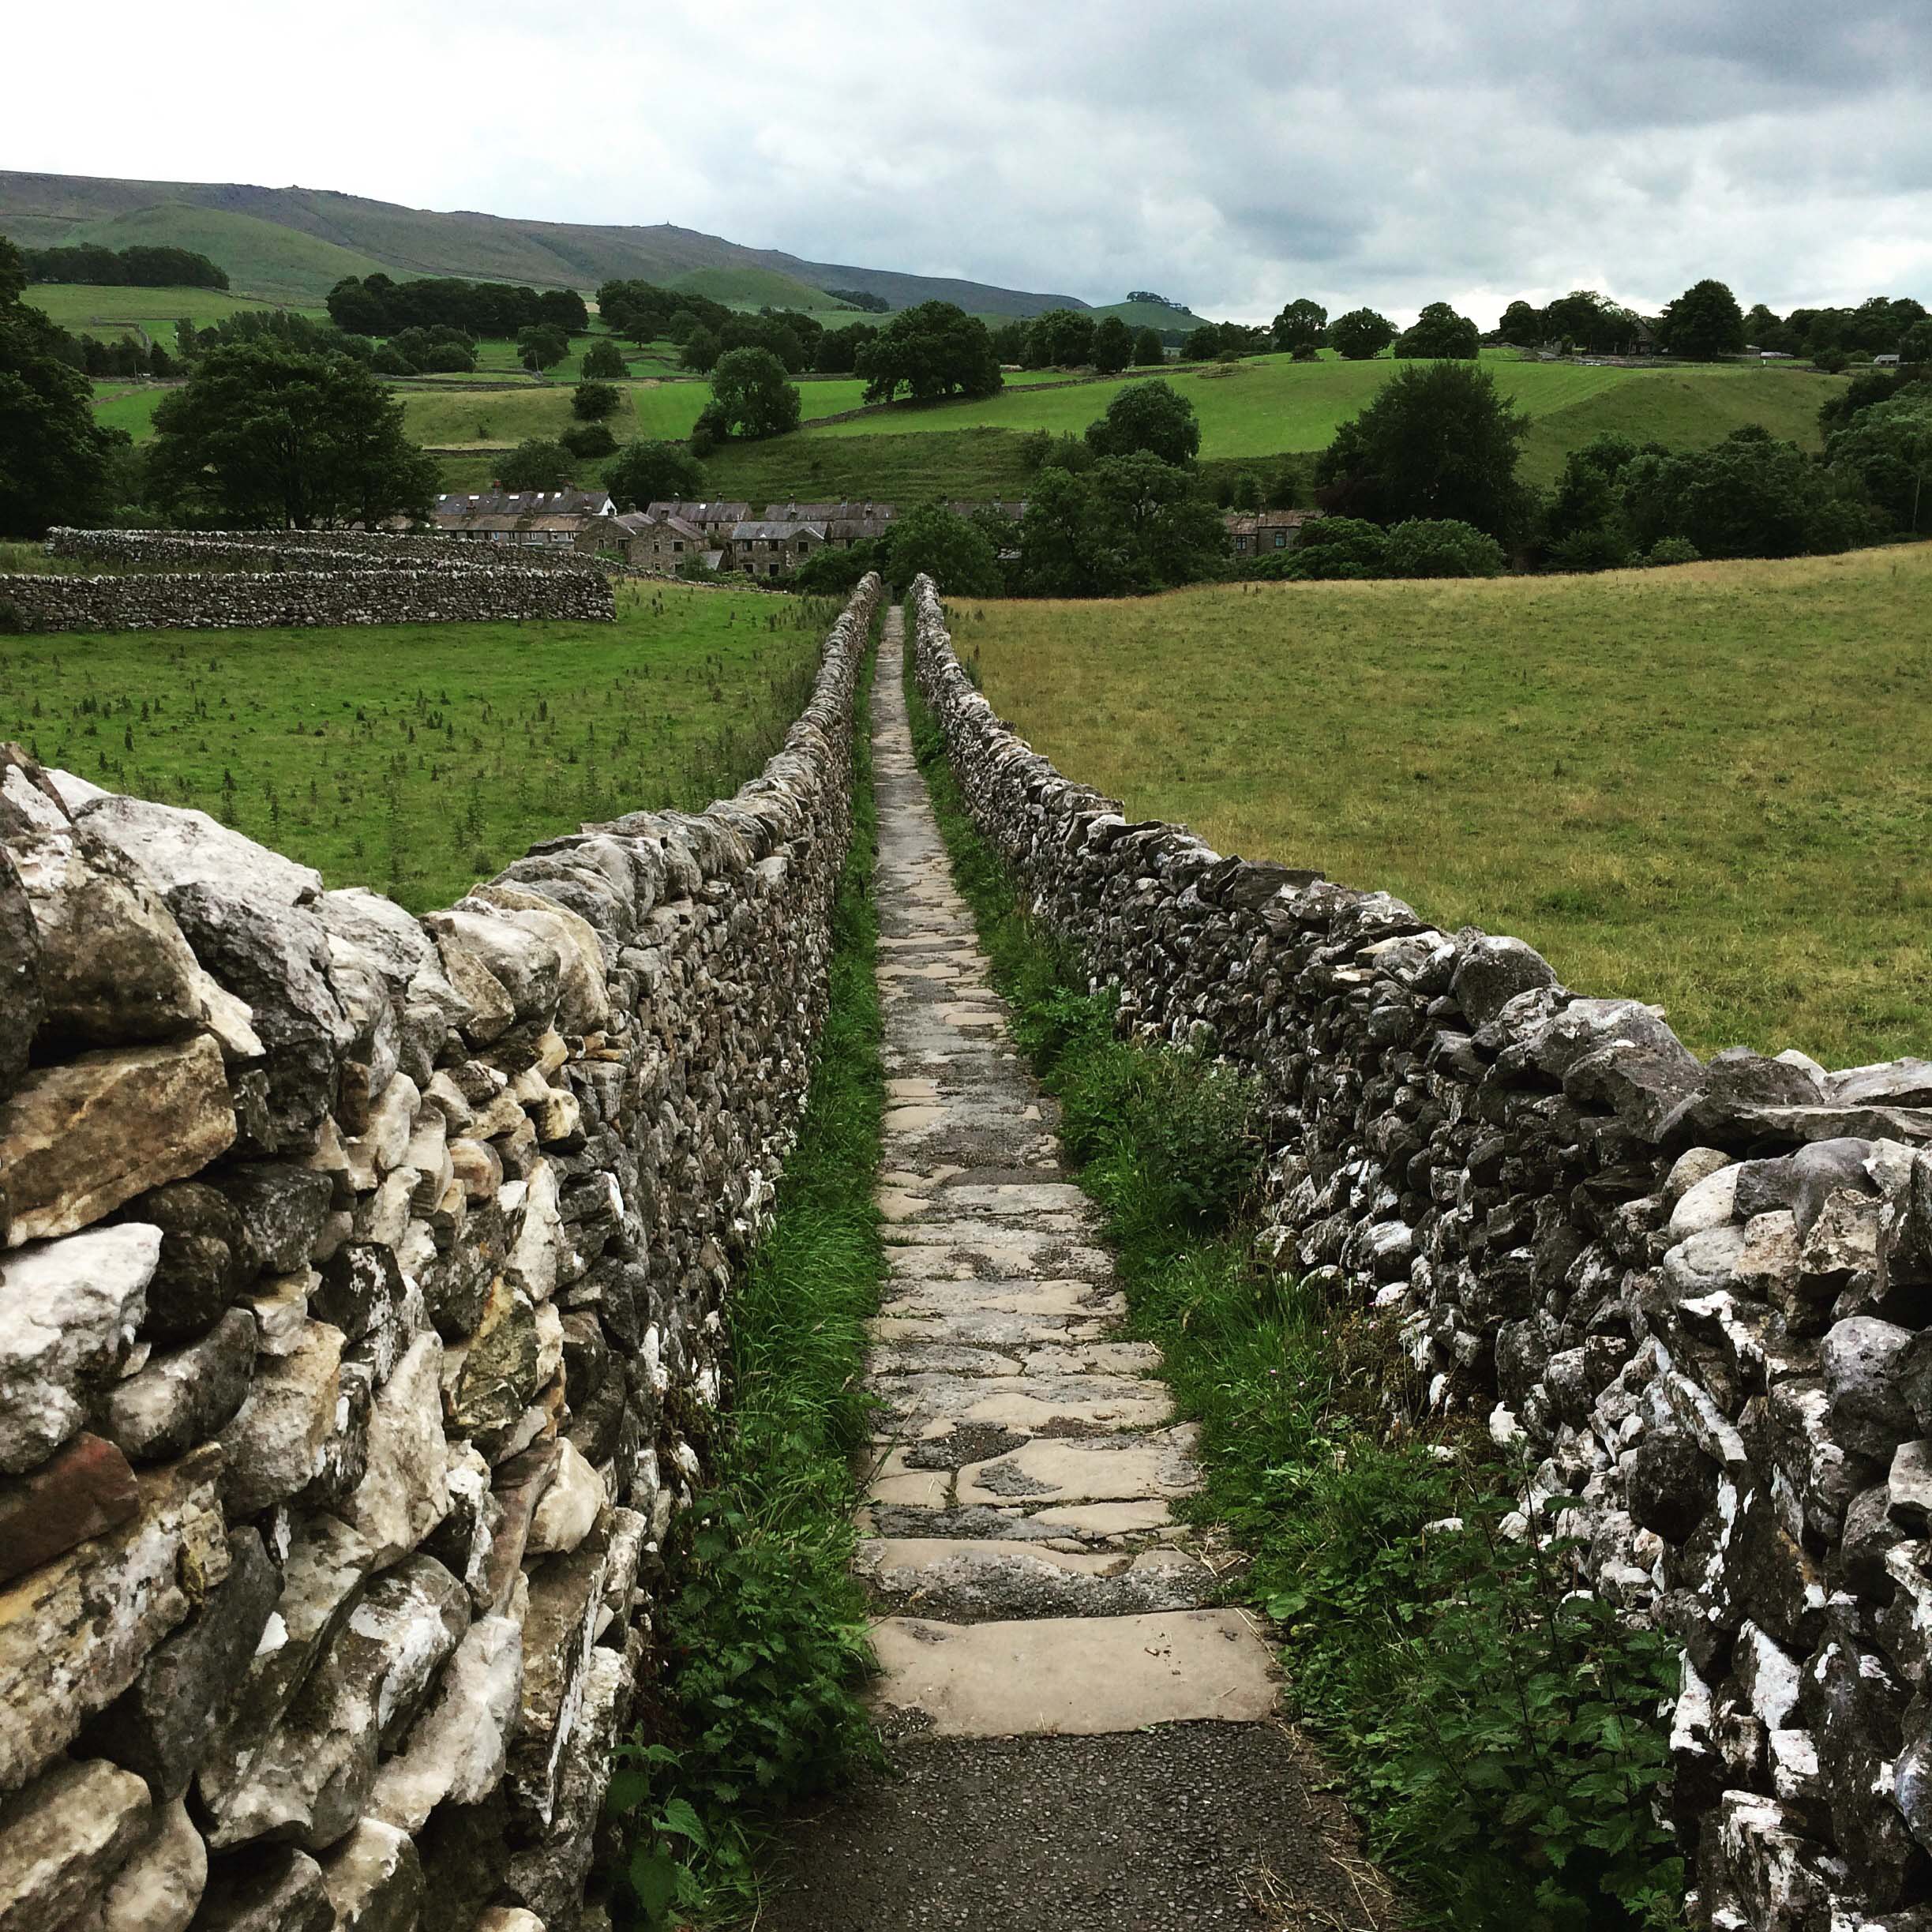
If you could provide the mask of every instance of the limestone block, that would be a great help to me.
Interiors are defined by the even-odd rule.
[[[375,1782],[379,1746],[403,1732],[469,1623],[467,1596],[456,1579],[429,1557],[408,1558],[371,1583],[285,1713],[249,1762],[246,1776],[223,1795],[209,1842],[220,1848],[264,1836],[291,1837],[313,1851],[334,1843],[362,1815]]]
[[[156,1645],[191,1614],[227,1575],[229,1559],[217,1494],[222,1454],[210,1444],[176,1462],[141,1474],[139,1510],[128,1520],[29,1573],[0,1595],[0,1792],[18,1788],[77,1735],[84,1722],[128,1689]]]
[[[172,1799],[185,1791],[197,1767],[218,1737],[281,1595],[283,1581],[253,1529],[241,1528],[229,1534],[229,1574],[191,1619],[153,1649],[128,1689],[94,1720],[82,1734],[84,1749],[123,1765],[142,1776],[158,1800]]]
[[[184,1348],[152,1357],[144,1368],[117,1383],[106,1395],[100,1413],[101,1431],[136,1462],[169,1459],[182,1454],[193,1443],[219,1433],[238,1412],[249,1393],[256,1354],[257,1324],[252,1310],[231,1308],[204,1338]]]
[[[446,1394],[446,1418],[452,1431],[475,1437],[486,1455],[516,1422],[541,1386],[540,1361],[542,1349],[535,1307],[528,1295],[501,1276],[492,1284],[480,1324],[462,1352],[453,1389]]]
[[[50,1458],[21,1476],[0,1477],[0,1582],[6,1582],[128,1520],[139,1508],[139,1491],[133,1471],[119,1448],[97,1436],[84,1432],[73,1438]]]
[[[219,1820],[232,1795],[242,1789],[254,1758],[264,1747],[358,1600],[373,1565],[373,1551],[358,1535],[333,1517],[319,1513],[297,1521],[283,1565],[282,1594],[251,1659],[220,1736],[200,1761],[197,1784],[204,1810]]]
[[[553,1480],[535,1512],[526,1547],[527,1555],[560,1553],[576,1548],[595,1524],[607,1500],[604,1480],[567,1439],[558,1442],[559,1454]]]
[[[160,1346],[186,1341],[205,1333],[244,1290],[252,1271],[242,1221],[224,1195],[201,1179],[174,1181],[137,1196],[117,1213],[116,1220],[152,1225],[161,1230],[159,1258],[148,1288],[140,1334]]]
[[[0,1259],[0,1472],[18,1473],[43,1460],[83,1425],[95,1393],[113,1376],[133,1344],[162,1245],[159,1229],[144,1224],[128,1224],[42,1243]]]
[[[229,1453],[223,1491],[229,1509],[239,1517],[300,1494],[317,1475],[336,1430],[342,1385],[342,1331],[325,1322],[309,1320],[294,1349],[283,1356],[260,1357],[246,1401],[219,1439]]]
[[[184,1932],[193,1920],[204,1890],[208,1869],[207,1848],[178,1798],[154,1813],[148,1835],[111,1881],[96,1913],[73,1926],[70,1932]]]
[[[64,828],[23,834],[10,842],[13,860],[29,898],[39,942],[39,981],[46,1026],[55,1037],[90,1045],[111,1046],[168,1039],[199,1028],[204,1011],[195,958],[166,906],[125,856],[85,829]]]
[[[522,1630],[508,1616],[488,1616],[471,1624],[398,1753],[381,1766],[371,1801],[370,1814],[415,1836],[434,1809],[443,1803],[478,1804],[499,1785],[506,1769],[508,1738],[520,1716],[522,1683]]]
[[[225,1166],[210,1178],[238,1213],[253,1268],[273,1274],[291,1274],[306,1266],[332,1199],[333,1183],[331,1176],[307,1166],[282,1162],[258,1162]]]
[[[491,1466],[472,1444],[452,1444],[446,1472],[451,1508],[441,1523],[425,1538],[422,1547],[463,1581],[477,1612],[483,1615],[491,1600],[488,1578],[492,1547],[503,1512],[491,1489]]]
[[[193,1932],[334,1932],[336,1915],[320,1866],[309,1855],[288,1846],[250,1848],[242,1853],[214,1861]]]
[[[478,887],[471,897],[492,906],[553,950],[557,960],[557,1026],[566,1034],[584,1034],[603,1027],[610,1019],[606,967],[602,946],[590,923],[551,898],[499,883]]]
[[[378,1567],[415,1547],[450,1511],[448,1447],[442,1426],[441,1388],[444,1352],[441,1339],[433,1332],[420,1335],[410,1346],[377,1394],[370,1420],[366,1473],[342,1507],[342,1516],[374,1547]]]
[[[0,846],[0,1098],[4,1098],[27,1067],[32,1044],[42,1017],[43,1004],[39,984],[39,936],[28,895],[9,853]]]
[[[545,1300],[554,1292],[558,1277],[558,1251],[565,1238],[559,1208],[555,1169],[549,1161],[540,1161],[533,1167],[527,1182],[507,1184],[500,1199],[508,1213],[520,1202],[522,1221],[505,1266],[505,1277],[513,1286],[521,1288],[535,1303]]]
[[[0,1108],[0,1186],[11,1209],[9,1245],[67,1234],[102,1218],[144,1191],[195,1173],[234,1142],[237,1128],[222,1055],[214,1039],[204,1034],[185,1041],[91,1052],[66,1063],[29,1071]]]
[[[423,1877],[415,1847],[403,1834],[375,1820],[364,1820],[322,1862],[323,1881],[335,1913],[335,1932],[414,1932],[424,1898]]]
[[[543,936],[521,925],[505,914],[471,898],[454,909],[431,913],[423,923],[436,936],[449,977],[460,996],[467,996],[470,990],[452,964],[452,952],[466,953],[507,992],[516,1019],[549,1020],[557,1010],[561,963],[557,947]],[[478,1037],[473,1024],[466,1022],[464,1030],[474,1038]]]
[[[99,1760],[55,1765],[0,1810],[0,1932],[46,1932],[66,1925],[97,1906],[111,1878],[147,1831],[151,1806],[148,1791],[138,1777]]]
[[[562,1771],[563,1751],[582,1705],[579,1681],[592,1645],[608,1570],[608,1551],[601,1538],[593,1536],[570,1554],[551,1559],[529,1574],[529,1606],[523,1621],[523,1662],[521,1722],[509,1756],[512,1796],[539,1824],[551,1823]]]

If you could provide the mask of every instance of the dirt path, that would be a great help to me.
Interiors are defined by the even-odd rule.
[[[872,735],[881,838],[876,882],[888,1097],[880,1192],[891,1269],[868,1377],[883,1406],[858,1562],[879,1609],[877,1713],[891,1744],[894,1772],[801,1825],[763,1932],[908,1932],[922,1927],[1037,1928],[1049,1932],[1210,1932],[1221,1926],[1378,1927],[1377,1890],[1305,1750],[1277,1718],[1270,1653],[1242,1613],[1217,1607],[1215,1574],[1170,1506],[1198,1484],[1191,1427],[1175,1422],[1154,1348],[1120,1337],[1123,1304],[1090,1205],[1064,1170],[1049,1109],[1014,1047],[913,758],[902,687],[902,624],[893,612],[880,650]]]

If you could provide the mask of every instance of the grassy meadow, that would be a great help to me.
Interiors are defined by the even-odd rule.
[[[542,622],[0,637],[0,737],[21,741],[43,761],[112,789],[201,808],[321,872],[328,885],[373,885],[418,913],[449,902],[538,840],[636,808],[699,808],[741,782],[771,753],[805,700],[832,606],[809,599],[669,585],[620,587],[614,625]]]
[[[1390,890],[1447,929],[1467,922],[1529,940],[1579,992],[1637,996],[1664,1005],[1685,1041],[1705,1054],[1738,1043],[1772,1052],[1794,1045],[1834,1066],[1932,1052],[1932,772],[1923,754],[1923,720],[1932,697],[1932,544],[1788,561],[1713,564],[1582,577],[1211,587],[1137,601],[969,602],[954,608],[955,639],[1000,712],[1066,772],[1124,800],[1129,815],[1184,820],[1221,850],[1319,867],[1344,883]]]
[[[216,290],[188,287],[142,287],[47,283],[30,285],[22,301],[46,313],[57,325],[74,334],[90,333],[104,340],[132,333],[160,341],[173,352],[176,322],[185,317],[200,328],[242,312],[270,310],[286,305]],[[302,311],[320,317],[324,312],[318,307]]]

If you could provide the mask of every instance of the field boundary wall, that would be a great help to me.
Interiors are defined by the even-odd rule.
[[[1081,951],[1094,983],[1118,988],[1123,1026],[1138,1037],[1206,1049],[1251,1069],[1261,1091],[1270,1159],[1266,1243],[1279,1264],[1389,1319],[1431,1409],[1472,1411],[1531,1464],[1520,1532],[1560,1499],[1582,1586],[1673,1633],[1683,1647],[1669,1804],[1692,1862],[1695,1922],[1743,1932],[1925,1932],[1932,1915],[1932,1064],[1914,1060],[1830,1072],[1803,1053],[1692,1055],[1650,1005],[1574,995],[1526,943],[1469,928],[1446,933],[1388,893],[1352,890],[1309,871],[1221,856],[1180,824],[1128,821],[1116,803],[1064,777],[1000,720],[955,657],[938,593],[922,578],[913,593],[916,673],[977,827],[1011,868],[1035,913]]]
[[[452,906],[419,919],[370,891],[343,889],[199,813],[105,792],[0,746],[0,1923],[57,1932],[312,1932],[330,1926],[457,1932],[576,1932],[609,1923],[585,1893],[613,1750],[657,1671],[656,1625],[727,1375],[723,1312],[797,1135],[827,996],[833,899],[851,836],[853,703],[880,586],[868,577],[828,634],[811,700],[761,775],[701,813],[636,813],[542,844]]]

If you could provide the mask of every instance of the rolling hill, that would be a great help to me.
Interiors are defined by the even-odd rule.
[[[178,243],[208,253],[228,269],[237,291],[313,302],[343,276],[381,268],[399,277],[443,275],[587,291],[608,278],[636,278],[669,283],[696,270],[763,271],[815,291],[833,286],[879,294],[898,306],[942,298],[974,312],[1026,317],[1055,307],[1086,308],[1076,296],[1019,291],[958,279],[816,262],[673,226],[591,225],[506,218],[479,212],[425,211],[322,189],[149,181],[0,171],[0,231],[24,244],[43,247],[77,240]]]

